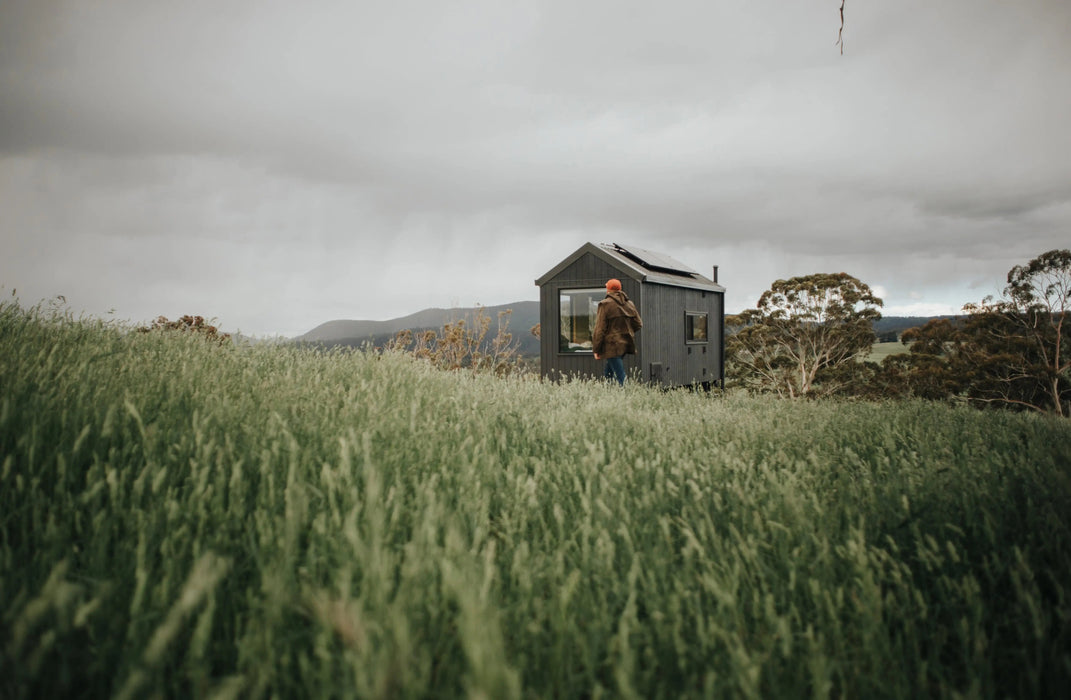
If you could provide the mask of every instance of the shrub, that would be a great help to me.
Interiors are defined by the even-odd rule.
[[[140,327],[136,330],[144,333],[160,331],[171,331],[196,334],[223,345],[231,339],[230,334],[219,332],[217,326],[206,321],[204,317],[197,315],[185,315],[176,320],[171,321],[164,316],[159,316],[147,327]]]

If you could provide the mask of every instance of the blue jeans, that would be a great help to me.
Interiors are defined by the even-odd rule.
[[[604,373],[604,378],[614,378],[620,385],[624,385],[626,376],[623,357],[618,357],[606,358]]]

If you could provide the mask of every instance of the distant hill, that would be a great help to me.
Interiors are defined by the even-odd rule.
[[[539,322],[539,301],[522,301],[495,306],[445,309],[437,308],[428,309],[403,317],[381,321],[355,320],[335,320],[324,323],[304,334],[292,339],[292,342],[327,346],[361,347],[369,343],[379,348],[401,331],[408,330],[415,332],[426,330],[440,331],[445,324],[461,319],[472,319],[479,308],[491,319],[492,325],[488,335],[494,336],[499,311],[510,310],[509,329],[518,345],[520,354],[527,356],[539,356],[539,340],[530,334],[530,329]]]
[[[931,320],[939,318],[956,318],[956,316],[935,316],[931,317],[911,316],[888,316],[875,321],[873,325],[876,332],[880,332],[892,330],[904,330],[923,325]]]
[[[381,321],[359,320],[335,320],[326,322],[295,338],[291,342],[329,347],[360,347],[369,344],[380,348],[400,331],[410,330],[415,333],[426,330],[440,331],[446,323],[461,319],[471,319],[480,307],[446,309],[436,308],[426,309],[404,317]],[[509,328],[522,356],[539,357],[539,340],[529,332],[539,321],[539,301],[522,301],[497,306],[482,307],[495,324],[499,311],[512,310],[509,320]],[[934,318],[956,318],[952,316],[919,317],[914,316],[888,316],[877,321],[872,325],[881,342],[895,342],[905,330],[923,325]],[[494,325],[488,335],[494,335]]]
[[[881,342],[889,342],[898,340],[900,335],[908,329],[925,325],[930,320],[941,318],[953,319],[957,316],[945,315],[943,316],[924,317],[912,316],[894,316],[884,317],[873,323],[874,330]]]

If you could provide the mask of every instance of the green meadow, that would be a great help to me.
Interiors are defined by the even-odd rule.
[[[905,354],[910,352],[910,344],[905,344],[897,341],[895,342],[881,342],[873,344],[871,350],[867,356],[861,359],[880,364],[886,357],[899,354]]]
[[[1071,423],[1048,417],[923,403],[807,401],[699,393],[439,371],[402,353],[318,352],[274,345],[221,346],[190,333],[147,332],[12,303],[0,304],[0,697],[349,698],[411,697],[554,698],[762,698],[1053,697],[1071,685]]]

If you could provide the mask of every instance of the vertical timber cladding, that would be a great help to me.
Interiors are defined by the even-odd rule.
[[[602,360],[595,360],[591,353],[563,354],[558,352],[558,337],[560,330],[560,293],[564,290],[588,288],[604,289],[607,281],[614,277],[621,281],[623,290],[640,308],[641,282],[628,276],[626,272],[590,253],[586,253],[556,274],[553,279],[541,286],[541,308],[540,312],[541,334],[541,372],[543,376],[554,379],[561,379],[573,376],[601,376],[604,364]],[[638,355],[630,355],[625,357],[625,370],[631,375],[639,370]]]
[[[723,324],[724,292],[710,290],[700,290],[677,286],[653,283],[644,283],[642,305],[640,311],[645,323],[640,335],[640,355],[643,360],[644,378],[653,383],[668,386],[679,386],[696,384],[711,385],[720,384],[723,378]],[[706,341],[689,341],[687,337],[687,316],[706,314]]]
[[[723,294],[712,291],[704,291],[660,284],[645,284],[642,313],[645,328],[641,333],[642,355],[645,361],[647,380],[671,386],[720,383],[722,346],[720,335]],[[706,315],[707,328],[705,341],[687,341],[688,315]]]
[[[561,295],[564,290],[591,290],[593,299],[602,299],[607,279],[618,278],[625,293],[636,303],[645,323],[637,338],[637,354],[626,356],[625,367],[630,376],[666,387],[697,384],[714,385],[723,383],[724,287],[666,256],[650,251],[613,245],[587,243],[535,282],[541,288],[541,375],[554,380],[576,376],[601,377],[603,361],[595,360],[590,350],[561,351]]]

